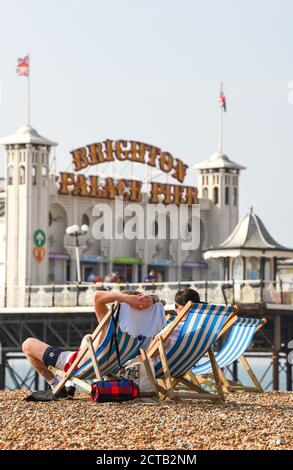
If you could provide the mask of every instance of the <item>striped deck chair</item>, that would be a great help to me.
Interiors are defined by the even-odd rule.
[[[86,381],[98,380],[102,380],[103,376],[114,374],[119,370],[119,365],[114,342],[111,340],[114,328],[114,322],[111,316],[111,311],[109,311],[92,334],[87,336],[87,343],[79,353],[76,359],[66,373],[49,365],[49,370],[53,373],[62,377],[57,386],[52,391],[56,395],[65,384],[67,380],[71,380],[86,391],[91,391],[91,384]],[[131,336],[124,331],[123,333],[118,325],[116,331],[120,356],[121,366],[129,360],[134,358],[139,355],[146,341],[148,341],[146,337],[142,336],[137,337]],[[109,320],[109,325],[104,338],[95,352],[93,344],[99,334],[102,328]],[[88,352],[91,358],[84,362],[84,358]]]
[[[239,318],[232,327],[228,338],[224,346],[215,356],[219,370],[219,374],[225,391],[237,391],[262,392],[263,390],[260,384],[252,370],[247,360],[243,355],[250,345],[254,336],[266,323],[266,319],[243,318]],[[239,360],[249,375],[255,386],[256,387],[248,387],[227,379],[221,369],[227,367],[237,360]],[[212,372],[212,363],[207,359],[206,361],[192,368],[192,372],[196,377],[199,383],[204,383],[214,388],[215,383],[210,380],[210,375]]]
[[[162,399],[169,397],[179,402],[181,398],[193,398],[206,399],[218,402],[224,402],[224,397],[223,390],[213,352],[212,347],[220,332],[227,331],[237,319],[235,315],[237,307],[211,304],[195,304],[188,302],[177,316],[174,321],[167,326],[153,341],[147,353],[143,352],[143,359],[150,361],[159,354],[159,361],[154,361],[157,391]],[[218,394],[207,392],[197,383],[191,379],[188,374],[193,364],[200,360],[208,352],[212,367],[217,390]],[[175,344],[167,353],[165,350],[165,341],[181,320],[183,324]],[[188,391],[178,390],[178,386],[182,384]]]

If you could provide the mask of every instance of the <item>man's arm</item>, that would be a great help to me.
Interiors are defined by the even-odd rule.
[[[97,290],[94,295],[94,305],[96,316],[99,322],[103,318],[107,311],[107,304],[112,303],[116,301],[120,302],[124,302],[139,310],[150,307],[153,303],[153,299],[149,296],[144,294],[134,295],[125,294],[120,291],[112,290],[114,291],[99,291]]]

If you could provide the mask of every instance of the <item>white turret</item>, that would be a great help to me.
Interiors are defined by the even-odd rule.
[[[230,160],[226,155],[221,152],[216,152],[207,160],[193,167],[198,171],[198,187],[200,199],[209,199],[212,203],[212,207],[210,217],[213,227],[212,244],[217,245],[225,240],[235,227],[238,222],[239,212],[239,174],[241,169],[246,168]]]
[[[57,144],[39,135],[37,131],[30,126],[22,126],[15,134],[4,138],[0,140],[5,149],[6,165],[6,189],[5,228],[6,238],[5,261],[5,286],[12,287],[39,284],[46,284],[48,280],[48,257],[46,239],[48,231],[49,197],[49,158],[51,147]]]

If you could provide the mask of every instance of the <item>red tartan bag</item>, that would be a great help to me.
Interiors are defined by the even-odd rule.
[[[118,381],[97,381],[92,384],[92,388],[90,396],[90,400],[95,403],[110,402],[125,401],[134,399],[139,397],[139,388],[134,382],[130,380],[123,379]]]

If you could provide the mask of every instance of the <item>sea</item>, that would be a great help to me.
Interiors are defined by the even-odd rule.
[[[6,367],[5,376],[5,384],[7,390],[13,390],[21,388],[26,389],[34,389],[34,374],[32,368],[25,359],[14,359],[12,355],[8,361],[10,367]],[[247,359],[253,371],[265,390],[270,391],[272,390],[272,365],[271,356],[269,353],[267,357],[252,357],[246,356]],[[286,358],[281,358],[280,363],[280,367],[279,390],[286,390]],[[238,377],[240,382],[244,385],[249,386],[254,386],[250,378],[242,365],[238,362]],[[45,389],[45,383],[43,379],[39,379],[39,389]],[[225,374],[227,378],[232,378],[231,371],[226,369]],[[11,371],[13,370],[18,383],[17,385]],[[26,377],[26,383],[24,380]]]

